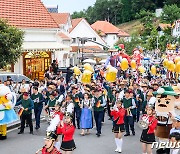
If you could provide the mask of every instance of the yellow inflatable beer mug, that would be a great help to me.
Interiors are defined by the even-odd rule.
[[[91,78],[92,72],[88,70],[85,70],[82,75],[81,82],[85,84],[90,84],[91,82]]]
[[[140,73],[144,73],[146,71],[144,67],[142,66],[141,65],[138,69]]]
[[[110,67],[106,72],[106,77],[105,77],[108,82],[115,82],[116,80],[118,70],[114,67]]]
[[[178,55],[175,59],[175,64],[176,64],[180,61],[180,57]]]
[[[93,68],[89,63],[85,63],[87,64],[84,64],[84,69],[86,70],[90,70],[88,71],[94,72]]]
[[[164,59],[163,61],[163,65],[166,69],[168,65],[168,59]]]

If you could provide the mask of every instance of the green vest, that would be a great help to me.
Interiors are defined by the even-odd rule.
[[[128,107],[132,106],[132,98],[129,99],[123,98],[123,105],[125,109],[130,108]]]
[[[31,100],[30,99],[26,100],[22,99],[22,104],[21,104],[24,109],[28,108],[31,107]],[[31,110],[27,109],[29,110],[27,111],[24,110],[23,113],[25,115],[32,113],[32,108]]]
[[[41,107],[43,106],[43,102],[39,103],[39,101],[42,101],[43,97],[41,93],[36,94],[38,95],[33,94],[32,93],[31,98],[34,102],[34,108]]]
[[[55,107],[56,99],[51,100],[50,98],[48,102],[48,107]]]
[[[94,111],[103,111],[104,109],[104,107],[100,106],[101,107],[97,107],[99,101],[101,105],[102,103],[103,105],[103,96],[101,96],[98,98],[94,97],[95,102],[94,107]]]

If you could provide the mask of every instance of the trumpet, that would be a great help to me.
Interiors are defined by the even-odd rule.
[[[148,129],[149,125],[149,116],[143,116],[141,120],[138,121],[138,126],[142,129]]]

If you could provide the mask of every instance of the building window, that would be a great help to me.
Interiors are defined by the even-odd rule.
[[[94,36],[93,41],[96,41],[96,37],[95,38]]]
[[[76,38],[72,38],[72,43],[76,43]]]
[[[115,41],[116,37],[116,36],[114,36],[113,38]]]

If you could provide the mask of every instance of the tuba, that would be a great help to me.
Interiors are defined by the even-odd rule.
[[[145,116],[142,116],[141,120],[138,121],[138,124],[141,129],[148,129],[149,125],[149,116],[143,115]]]

